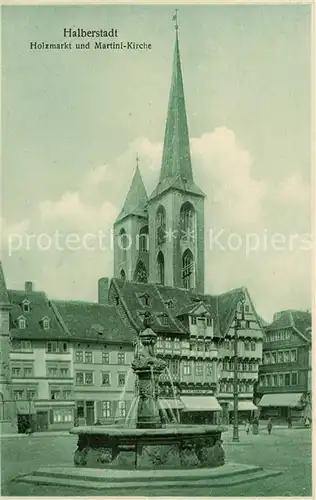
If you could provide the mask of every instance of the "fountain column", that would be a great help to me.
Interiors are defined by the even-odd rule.
[[[154,351],[154,347],[157,340],[157,336],[151,328],[146,328],[139,336],[141,347],[132,364],[132,368],[138,379],[138,391],[139,401],[137,411],[137,415],[136,428],[161,428],[162,424],[159,412],[158,395],[158,380],[160,375],[166,367],[166,363],[162,360],[156,358]]]

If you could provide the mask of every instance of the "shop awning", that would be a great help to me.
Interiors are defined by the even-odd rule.
[[[258,410],[258,409],[251,400],[239,400],[238,403],[238,411],[253,411]],[[229,405],[229,411],[233,411],[234,407],[234,406],[233,402],[230,402]]]
[[[183,411],[192,411],[190,412],[199,411],[223,411],[217,400],[215,396],[182,396],[181,399],[184,404],[185,408]]]
[[[248,401],[238,401],[238,410],[241,411],[253,411],[258,410],[257,406],[255,405],[254,404],[251,400],[246,400]]]
[[[160,408],[167,410],[169,409],[171,410],[178,409],[182,409],[185,407],[183,402],[179,399],[160,399],[159,402]]]
[[[301,402],[301,399],[303,395],[302,393],[286,393],[282,394],[264,394],[258,406],[263,407],[299,407],[303,406]]]

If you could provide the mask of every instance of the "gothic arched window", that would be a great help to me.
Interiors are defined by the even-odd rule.
[[[144,252],[148,252],[149,246],[148,226],[146,225],[147,226],[143,226],[140,231],[138,237],[139,251]]]
[[[124,272],[123,268],[120,272],[120,277],[122,280],[126,280],[125,270]]]
[[[158,245],[163,244],[166,238],[166,213],[165,208],[161,205],[160,205],[157,210],[156,217],[156,223],[157,239],[157,243]]]
[[[4,419],[4,400],[3,395],[4,394],[0,393],[0,421]]]
[[[148,279],[148,275],[147,270],[143,262],[141,261],[140,260],[137,264],[134,275],[134,281],[145,283],[147,283]]]
[[[157,267],[158,283],[164,285],[165,281],[165,266],[163,253],[161,251],[158,253],[157,260]]]
[[[120,231],[119,235],[118,244],[120,251],[121,257],[122,255],[122,261],[125,261],[126,259],[126,251],[128,250],[129,242],[128,237],[124,228],[123,227]]]
[[[194,238],[195,224],[195,211],[191,203],[187,202],[182,205],[180,212],[180,226],[182,233],[182,237],[193,238]]]
[[[183,287],[187,289],[194,288],[195,284],[194,267],[194,260],[192,252],[188,249],[184,252],[182,259],[182,279]]]

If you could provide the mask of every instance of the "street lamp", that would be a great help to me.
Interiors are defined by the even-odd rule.
[[[234,397],[233,403],[234,403],[233,435],[232,442],[239,442],[239,437],[238,414],[238,328],[239,324],[238,311],[238,303],[237,303],[235,315],[234,328],[234,377],[233,381]],[[242,321],[244,318],[244,306],[245,298],[243,294],[238,302],[241,303],[241,309]]]

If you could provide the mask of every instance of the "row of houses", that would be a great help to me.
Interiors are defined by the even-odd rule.
[[[248,412],[254,411],[253,392],[262,355],[262,332],[246,290],[235,290],[223,296],[204,298],[186,290],[154,285],[103,279],[99,280],[99,303],[49,300],[44,292],[34,290],[32,283],[26,282],[24,290],[7,290],[1,269],[1,420],[8,427],[17,427],[21,432],[31,425],[38,431],[68,428],[77,422],[92,424],[98,419],[105,423],[126,418],[135,394],[135,380],[131,368],[138,333],[142,330],[143,314],[151,310],[154,330],[157,334],[156,353],[166,360],[168,368],[161,378],[161,401],[165,401],[166,409],[186,409],[187,415],[194,413],[196,419],[213,421],[218,411],[223,411],[226,421],[232,409],[233,353],[234,320],[238,322],[239,385],[241,409]],[[240,293],[245,293],[245,312],[234,312]],[[216,299],[216,311],[221,313],[221,322],[214,314],[214,299]]]
[[[142,328],[143,313],[151,311],[153,318],[153,328],[157,334],[156,354],[166,360],[168,368],[161,378],[161,401],[166,411],[180,411],[183,422],[229,422],[233,408],[233,342],[236,326],[238,335],[239,410],[241,418],[250,418],[260,407],[262,417],[284,418],[303,415],[311,404],[311,334],[309,313],[285,311],[270,325],[263,329],[246,290],[237,290],[216,297],[218,317],[214,317],[214,297],[201,296],[181,289],[171,290],[167,287],[104,279],[99,280],[99,303],[49,300],[44,292],[35,291],[32,283],[26,282],[24,290],[7,290],[1,269],[1,379],[0,418],[4,432],[25,431],[29,426],[38,431],[67,429],[76,424],[93,424],[97,419],[106,424],[126,419],[135,394],[135,380],[131,368],[137,337]],[[242,292],[245,298],[243,303],[237,301]]]

